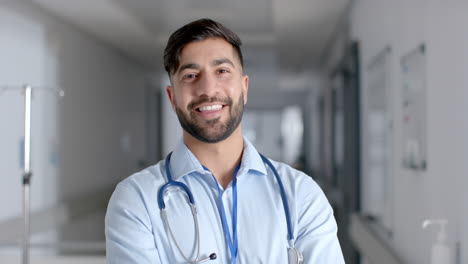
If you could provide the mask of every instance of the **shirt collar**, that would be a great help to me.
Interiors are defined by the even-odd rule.
[[[238,173],[238,176],[240,176],[251,171],[255,171],[257,173],[255,174],[267,175],[267,170],[263,161],[260,155],[256,149],[250,141],[244,137],[244,146],[243,155],[241,163],[241,166]]]
[[[194,155],[188,148],[184,143],[182,139],[175,148],[171,157],[170,164],[171,173],[173,180],[177,181],[180,178],[191,173],[196,172],[203,174],[205,171],[202,165]],[[264,163],[259,154],[255,148],[249,140],[244,137],[244,146],[243,155],[240,168],[238,172],[238,177],[249,172],[253,172],[255,174],[266,175],[267,171]]]

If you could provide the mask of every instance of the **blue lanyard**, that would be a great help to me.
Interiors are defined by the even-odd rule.
[[[232,226],[233,234],[231,239],[231,234],[229,230],[229,227],[227,223],[227,219],[224,207],[222,196],[222,190],[213,174],[209,170],[204,165],[203,168],[211,173],[217,185],[219,200],[218,210],[221,218],[224,231],[225,238],[228,244],[230,250],[231,256],[231,263],[235,264],[236,262],[238,251],[237,223],[237,174],[241,165],[238,165],[235,170],[233,176],[232,190],[233,192],[233,207],[232,222]]]

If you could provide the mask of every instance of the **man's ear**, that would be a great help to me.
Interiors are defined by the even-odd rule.
[[[166,92],[171,103],[173,109],[175,112],[175,102],[174,93],[173,89],[175,89],[171,86],[169,84],[166,88]]]
[[[244,101],[244,106],[247,102],[248,93],[249,83],[249,77],[246,75],[245,74],[242,78],[242,88],[244,99],[243,97]]]

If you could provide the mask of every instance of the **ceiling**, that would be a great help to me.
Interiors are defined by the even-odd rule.
[[[204,17],[208,17],[221,22],[238,33],[243,41],[243,49],[246,54],[246,66],[262,71],[261,69],[281,68],[281,72],[295,72],[319,66],[321,56],[327,48],[340,20],[347,10],[351,0],[239,0],[235,1],[221,0],[172,0],[168,1],[158,0],[86,0],[74,1],[52,0],[33,0],[43,8],[119,50],[142,64],[155,68],[162,68],[162,51],[171,32],[191,21]]]

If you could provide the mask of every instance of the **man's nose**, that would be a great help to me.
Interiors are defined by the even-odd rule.
[[[217,82],[216,77],[211,74],[206,73],[201,75],[199,80],[198,82],[198,86],[196,90],[197,96],[204,96],[213,97],[217,94],[218,90],[218,86]]]

